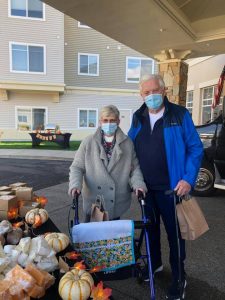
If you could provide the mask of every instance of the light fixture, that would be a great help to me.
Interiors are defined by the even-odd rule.
[[[160,28],[159,31],[161,32],[165,32],[167,30],[164,28]]]
[[[117,47],[118,50],[121,50],[121,46],[119,44]]]
[[[110,49],[110,46],[107,46],[106,49]]]

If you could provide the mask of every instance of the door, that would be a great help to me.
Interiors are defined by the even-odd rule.
[[[130,128],[131,122],[131,117],[132,111],[129,109],[119,109],[120,113],[120,126],[124,133],[127,134]]]

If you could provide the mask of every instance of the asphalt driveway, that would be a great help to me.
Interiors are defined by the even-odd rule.
[[[187,297],[188,300],[225,300],[225,191],[218,191],[213,197],[199,198],[197,199],[204,212],[210,228],[210,231],[196,241],[188,242],[187,247],[186,271],[188,276]],[[50,200],[46,207],[52,219],[62,232],[68,232],[67,221],[68,212],[71,205],[71,199],[67,196],[68,184],[68,169],[71,163],[69,161],[12,159],[0,158],[0,185],[3,185],[18,181],[26,181],[28,185],[33,186],[37,194],[44,195]],[[113,297],[117,300],[144,300],[150,299],[149,294],[149,286],[145,283],[140,286],[134,278],[128,278],[130,279],[104,282],[113,289]],[[164,269],[161,275],[156,278],[156,285],[157,300],[165,298],[165,292],[170,280],[170,270],[168,262],[168,246],[164,229],[162,225],[162,246]],[[131,219],[140,219],[140,211],[136,199],[133,199],[131,210],[123,217]],[[80,204],[80,215],[82,218],[81,202]]]

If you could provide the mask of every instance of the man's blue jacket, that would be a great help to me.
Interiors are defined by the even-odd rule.
[[[170,183],[171,190],[175,188],[178,182],[182,179],[188,182],[192,187],[194,187],[203,156],[203,145],[196,130],[191,117],[187,109],[181,106],[172,103],[168,101],[167,97],[164,98],[165,111],[163,117],[164,138]],[[147,108],[145,103],[134,113],[130,131],[129,129],[128,135],[134,142],[142,126],[142,114]]]

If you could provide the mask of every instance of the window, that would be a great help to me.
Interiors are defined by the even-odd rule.
[[[96,128],[97,126],[97,110],[93,109],[79,109],[79,128]]]
[[[22,44],[12,43],[10,44],[11,52],[11,72],[20,72],[25,73],[23,72],[36,73],[45,73],[45,46],[41,45],[32,45]]]
[[[98,54],[94,54],[78,53],[78,74],[80,75],[99,76],[99,56]]]
[[[78,27],[85,28],[91,28],[85,24],[86,23],[80,22],[78,20]]]
[[[126,82],[134,82],[138,83],[143,75],[149,74],[153,74],[154,72],[154,60],[150,59],[134,57],[127,57],[126,60]]]
[[[44,5],[41,1],[37,0],[9,0],[9,15],[14,17],[18,17],[36,19],[44,19]]]
[[[189,91],[187,92],[186,101],[186,107],[189,111],[192,116],[193,101],[193,91]]]
[[[16,110],[16,114],[17,128],[18,130],[27,131],[39,129],[44,129],[46,122],[46,108],[42,108],[22,107],[17,107]]]
[[[212,104],[214,97],[215,90],[215,86],[211,86],[202,89],[202,124],[205,124],[209,122],[214,120],[219,114],[222,109],[222,98],[221,96],[220,102],[221,103],[214,108],[216,109],[212,109]]]
[[[25,115],[18,115],[18,121],[21,123],[27,123],[27,116]]]

